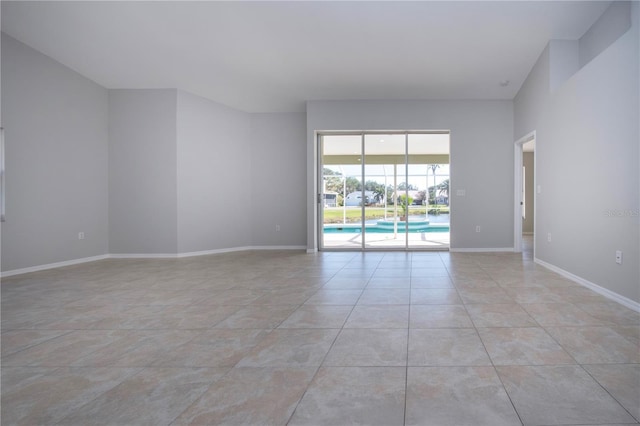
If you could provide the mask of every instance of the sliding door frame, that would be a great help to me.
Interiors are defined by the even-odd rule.
[[[404,176],[407,183],[404,190],[407,201],[409,197],[408,175],[409,165],[409,135],[416,134],[450,134],[450,130],[408,131],[385,131],[377,130],[375,131],[316,131],[317,163],[317,201],[316,205],[317,211],[317,231],[318,250],[325,251],[434,251],[434,248],[409,246],[409,235],[408,231],[409,225],[408,214],[404,226],[405,242],[404,247],[366,247],[365,202],[362,203],[361,212],[361,218],[362,240],[359,249],[348,247],[324,247],[324,204],[323,200],[324,192],[323,184],[324,178],[323,174],[324,164],[323,158],[324,144],[323,136],[360,136],[361,173],[360,177],[362,181],[362,200],[366,200],[365,176],[366,154],[365,135],[404,135]],[[427,185],[426,195],[428,200],[429,193]],[[451,156],[449,150],[449,166],[451,161]],[[440,251],[443,249],[435,249]]]

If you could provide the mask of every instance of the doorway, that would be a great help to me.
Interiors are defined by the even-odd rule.
[[[320,133],[318,137],[319,202],[319,249],[324,250],[390,250],[447,250],[449,245],[449,184],[450,180],[449,143],[450,136],[448,131],[428,132],[408,132],[394,132]]]
[[[536,137],[535,132],[533,132],[515,142],[514,157],[515,172],[514,175],[515,202],[514,219],[514,251],[518,252],[522,252],[532,258],[535,250],[535,217],[536,183],[535,151]]]

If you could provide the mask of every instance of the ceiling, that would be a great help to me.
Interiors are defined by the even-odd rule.
[[[275,2],[265,1],[196,2],[178,1],[139,2],[47,1],[2,1],[2,31],[108,88],[179,88],[241,110],[252,112],[304,111],[306,100],[377,99],[513,99],[536,60],[550,39],[579,39],[611,2],[585,1],[444,2],[430,1]]]

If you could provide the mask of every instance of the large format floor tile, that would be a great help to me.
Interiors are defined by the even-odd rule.
[[[406,425],[458,426],[493,425],[521,425],[519,419],[493,367],[409,367],[408,372],[407,390]]]
[[[385,305],[363,306],[359,305],[354,307],[343,327],[348,328],[376,328],[380,329],[393,328],[407,329],[409,326],[409,305]]]
[[[634,423],[634,419],[627,411],[580,366],[509,366],[505,367],[496,367],[507,391],[525,425],[593,424],[610,422],[615,423]]]
[[[640,421],[640,364],[620,364],[616,365],[587,365],[583,366],[592,377],[597,381],[624,407],[634,416],[636,420]]]
[[[213,424],[247,425],[254,424],[285,424],[289,418],[317,370],[316,368],[235,368],[222,379],[217,381],[205,394],[183,412],[173,424],[178,425],[192,424],[196,425]]]
[[[78,425],[83,424],[87,425],[140,424],[141,420],[146,424],[152,425],[169,423],[205,392],[213,382],[219,379],[227,372],[229,368],[148,368],[126,380],[61,420],[61,424]]]
[[[607,322],[590,315],[576,306],[570,303],[544,303],[540,304],[523,304],[522,306],[541,326],[562,326],[611,325]]]
[[[65,417],[76,412],[86,404],[115,387],[141,370],[133,368],[60,368],[48,374],[41,375],[31,380],[25,380],[9,389],[5,390],[3,385],[2,404],[2,424],[53,424],[59,422]]]
[[[478,331],[494,365],[550,365],[575,364],[574,359],[550,336],[542,328],[528,327],[526,328],[479,328]]]
[[[547,327],[548,332],[579,362],[585,364],[594,363],[640,363],[640,352],[637,345],[635,345],[629,341],[610,327],[596,327],[586,326],[584,327]]]
[[[244,328],[267,329],[275,328],[283,322],[298,307],[295,305],[253,305],[242,308],[231,315],[221,322],[216,325],[217,328]]]
[[[120,340],[127,337],[129,333],[124,330],[77,330],[11,354],[2,359],[2,366],[28,366],[61,367],[74,365],[76,361],[97,351],[115,344]]]
[[[413,366],[469,366],[490,365],[491,362],[475,329],[469,328],[454,328],[452,329],[420,329],[410,330],[409,338],[408,365]]]
[[[112,259],[4,278],[1,285],[1,411],[3,424],[124,425],[242,424],[375,425],[581,425],[637,424],[640,416],[640,315],[534,263],[530,253],[348,252],[248,251],[180,259]]]
[[[332,425],[348,424],[371,425],[398,425],[404,422],[404,414],[406,371],[405,367],[322,367],[317,374],[298,406],[291,420],[290,425]]]
[[[279,329],[273,331],[263,339],[243,358],[238,362],[237,366],[248,367],[256,367],[319,366],[328,352],[338,333],[338,329]]]
[[[410,289],[396,289],[366,288],[358,301],[358,305],[408,305],[410,301]]]
[[[270,330],[250,329],[212,329],[201,333],[185,344],[166,350],[154,361],[153,366],[174,367],[233,367],[243,358],[248,355],[250,350],[270,334]]]
[[[343,329],[324,360],[324,365],[329,366],[405,366],[407,361],[407,331],[394,329]]]
[[[69,330],[12,330],[2,333],[2,345],[1,349],[3,358],[10,354],[30,347],[70,332]]]
[[[467,305],[466,308],[472,320],[476,327],[527,327],[538,326],[538,324],[522,307],[517,304],[475,304],[471,305]]]
[[[410,311],[410,328],[469,328],[474,326],[471,319],[464,306],[460,305],[433,305],[435,306],[413,305]]]
[[[279,328],[342,328],[347,318],[352,310],[352,306],[344,306],[340,305],[336,306],[328,305],[303,305],[295,311],[284,321],[280,324]]]

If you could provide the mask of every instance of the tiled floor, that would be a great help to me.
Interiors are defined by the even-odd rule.
[[[211,424],[521,425],[637,424],[640,419],[640,315],[534,264],[528,254],[399,253],[306,253],[282,251],[236,253],[174,260],[109,260],[7,278],[2,283],[2,424],[128,425]]]

